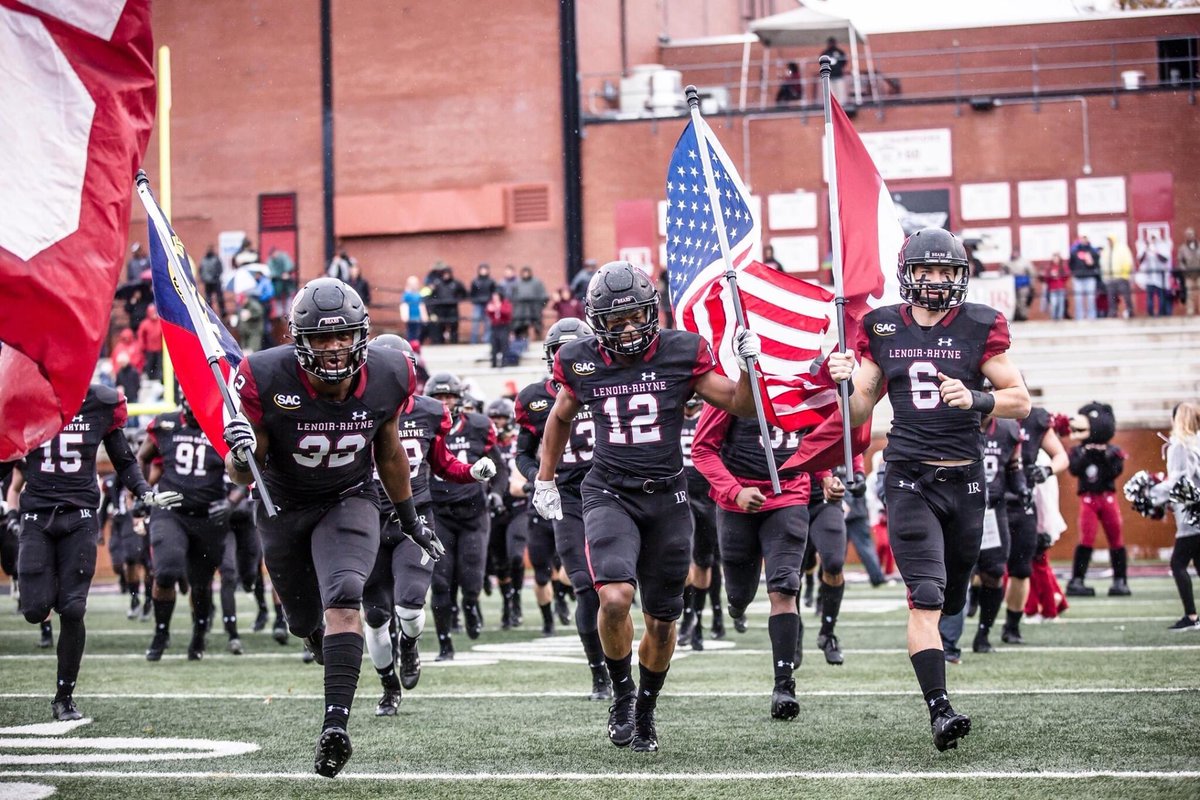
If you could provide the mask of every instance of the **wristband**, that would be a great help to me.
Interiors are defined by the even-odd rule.
[[[408,533],[419,531],[420,524],[415,509],[415,503],[411,495],[409,498],[394,504],[398,521],[403,532]]]
[[[994,410],[995,402],[994,394],[977,390],[971,390],[972,401],[970,409],[979,412],[984,415],[989,415]]]

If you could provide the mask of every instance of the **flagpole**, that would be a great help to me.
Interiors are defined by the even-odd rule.
[[[208,317],[201,312],[193,281],[188,279],[191,273],[185,273],[180,261],[180,251],[176,250],[173,242],[166,239],[166,232],[169,228],[165,218],[153,195],[148,178],[143,170],[139,170],[136,177],[137,191],[165,254],[172,281],[180,293],[223,400],[227,415],[232,418],[239,412],[220,369],[220,360],[226,355],[210,331]],[[249,466],[268,517],[275,517],[276,511],[256,460],[251,453]]]
[[[828,172],[830,229],[832,244],[832,270],[834,285],[838,346],[838,352],[846,352],[845,321],[845,310],[846,300],[843,283],[843,260],[839,194],[836,163],[836,151],[832,117],[830,82],[833,59],[829,56],[821,56],[819,60],[824,110],[826,164]],[[843,451],[845,466],[845,481],[848,487],[854,478],[850,417],[850,388],[848,380],[839,383],[839,395],[842,401]]]
[[[720,194],[716,187],[705,133],[707,126],[700,113],[698,92],[695,86],[689,85],[685,90],[704,173],[707,193],[725,266],[724,277],[731,290],[736,321],[741,328],[746,328],[746,319],[737,286],[736,274],[732,264],[729,244],[720,204]],[[767,457],[767,463],[772,489],[776,496],[782,493],[770,432],[764,409],[764,400],[756,368],[757,358],[745,358],[745,367],[751,387],[761,438]]]

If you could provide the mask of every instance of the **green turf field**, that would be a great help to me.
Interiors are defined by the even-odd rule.
[[[764,604],[751,608],[749,632],[710,643],[703,653],[679,650],[659,706],[660,753],[640,755],[614,748],[605,740],[606,705],[587,702],[588,674],[577,638],[570,629],[542,638],[530,590],[525,591],[526,625],[510,632],[488,630],[476,643],[457,635],[458,659],[450,666],[435,664],[432,630],[423,638],[425,670],[418,689],[406,694],[397,718],[375,718],[378,681],[367,660],[350,726],[356,753],[342,776],[332,782],[312,775],[312,748],[321,717],[321,669],[301,662],[298,639],[284,647],[248,629],[253,603],[240,594],[246,656],[227,655],[222,634],[210,636],[210,655],[197,664],[184,658],[190,623],[177,611],[173,646],[157,665],[143,660],[151,625],[124,619],[124,598],[96,593],[88,609],[89,641],[76,696],[89,722],[69,731],[13,728],[50,721],[54,655],[36,648],[37,630],[14,613],[11,597],[0,598],[0,797],[42,797],[48,789],[20,789],[18,782],[57,788],[56,798],[266,798],[449,797],[746,798],[755,797],[1087,798],[1200,797],[1200,632],[1168,633],[1181,607],[1169,578],[1132,580],[1133,598],[1076,600],[1063,623],[1025,626],[1026,647],[1004,647],[994,656],[968,655],[947,673],[955,706],[974,717],[972,733],[955,752],[936,753],[904,648],[903,589],[849,585],[839,628],[847,664],[830,668],[812,648],[817,620],[806,612],[805,660],[797,675],[802,715],[790,724],[769,719],[770,659]],[[484,611],[492,628],[499,619],[498,603],[490,597]]]

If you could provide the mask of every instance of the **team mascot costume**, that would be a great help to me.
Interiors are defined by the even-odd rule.
[[[1093,402],[1080,408],[1077,415],[1070,422],[1070,439],[1078,443],[1069,450],[1069,471],[1078,480],[1080,542],[1075,551],[1072,577],[1067,587],[1067,596],[1094,596],[1095,590],[1086,586],[1084,580],[1093,552],[1099,525],[1103,527],[1108,544],[1113,573],[1112,584],[1108,591],[1108,596],[1127,596],[1131,594],[1127,581],[1127,556],[1123,541],[1122,522],[1114,483],[1124,468],[1126,454],[1111,442],[1116,430],[1115,417],[1111,405]]]

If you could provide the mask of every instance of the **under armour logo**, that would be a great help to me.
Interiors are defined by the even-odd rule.
[[[953,339],[949,337],[944,338],[938,338],[938,345],[942,347],[950,347],[953,343]]]
[[[352,419],[356,421],[361,421],[366,420],[369,416],[369,412],[365,411],[356,411],[351,413]]]
[[[908,489],[915,490],[916,486],[915,482],[908,482],[901,480],[897,480],[897,487],[901,489]]]
[[[776,662],[776,668],[786,668],[790,669],[794,668],[794,663],[783,660],[779,660],[781,661]]]
[[[656,372],[643,372],[641,375],[641,381],[651,381],[656,380]]]
[[[36,513],[26,513],[23,515],[23,519],[36,521],[38,517]]]
[[[410,429],[417,428],[419,423],[413,420],[408,420],[403,423],[403,428]]]

